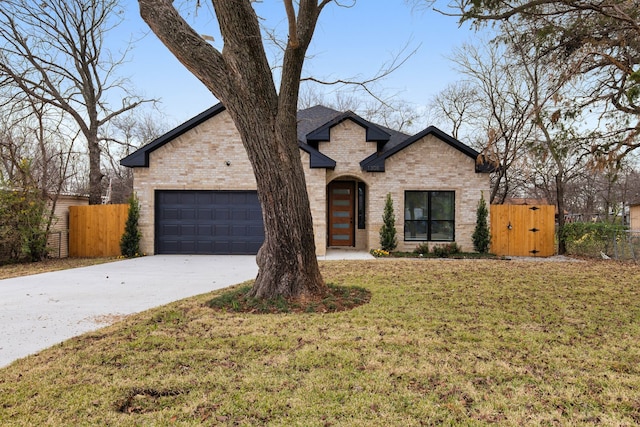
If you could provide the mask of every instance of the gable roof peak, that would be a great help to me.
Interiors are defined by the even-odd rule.
[[[339,113],[334,117],[319,127],[306,134],[306,141],[330,141],[330,129],[346,120],[352,120],[366,130],[366,140],[370,142],[386,142],[390,140],[391,135],[380,127],[366,120],[349,110],[345,112]]]

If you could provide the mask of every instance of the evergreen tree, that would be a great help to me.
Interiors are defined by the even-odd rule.
[[[487,220],[488,214],[488,209],[482,192],[481,194],[481,198],[478,204],[476,215],[476,224],[472,239],[475,250],[480,253],[488,253],[490,242],[490,231]]]
[[[380,230],[380,241],[381,249],[390,252],[396,248],[397,242],[395,224],[395,218],[392,199],[390,193],[388,193],[386,199],[383,216],[383,225]]]
[[[128,258],[139,256],[140,251],[139,246],[141,234],[138,228],[139,212],[139,203],[136,196],[132,195],[129,200],[129,207],[127,220],[125,226],[125,230],[120,242],[121,252],[122,255]]]

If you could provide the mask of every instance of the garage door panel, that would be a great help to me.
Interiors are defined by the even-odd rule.
[[[200,220],[206,221],[210,221],[214,218],[213,212],[211,208],[198,208],[197,215],[197,219]]]
[[[161,229],[162,234],[166,236],[177,236],[179,232],[178,227],[179,229],[178,225],[163,225]]]
[[[194,192],[187,191],[183,191],[178,198],[178,202],[177,203],[181,205],[192,205],[196,203],[196,193]]]
[[[247,220],[247,216],[246,211],[238,208],[235,208],[231,213],[231,217],[236,221],[245,221]]]
[[[176,192],[171,192],[173,193],[165,193],[163,200],[164,203],[168,205],[169,204],[179,204],[180,202],[180,194]]]
[[[183,208],[181,209],[180,210],[180,219],[185,220],[194,220],[197,218],[196,215],[196,210],[193,208]]]
[[[156,253],[205,254],[256,254],[264,239],[261,208],[255,191],[210,191],[158,190],[156,194]]]
[[[210,192],[197,192],[196,195],[197,204],[201,206],[202,205],[210,205],[214,203],[214,194]]]
[[[234,204],[246,204],[248,198],[247,193],[229,193],[229,203]]]
[[[178,235],[181,236],[195,236],[197,235],[196,228],[195,224],[183,224],[179,226],[179,231]]]
[[[197,252],[200,253],[213,253],[214,251],[214,245],[212,241],[198,241],[197,244]]]
[[[165,251],[168,251],[165,253],[178,253],[179,251],[179,246],[177,241],[168,239],[163,242]]]
[[[172,208],[164,208],[161,212],[161,218],[168,219],[179,219],[179,213],[178,209]]]
[[[230,210],[228,209],[214,208],[214,210],[213,219],[222,221],[226,221],[230,219],[231,219]]]
[[[248,234],[252,236],[263,235],[263,227],[259,226],[251,226],[249,227],[248,228]],[[260,242],[261,244],[263,239],[261,239]]]
[[[247,212],[247,219],[253,221],[262,221],[262,212],[259,210],[250,210],[248,211]]]
[[[208,237],[209,236],[213,236],[213,226],[208,224],[200,224],[197,226],[197,230],[198,236]]]
[[[178,246],[179,248],[180,253],[197,253],[196,248],[196,244],[195,240],[182,240],[184,241],[180,241]]]

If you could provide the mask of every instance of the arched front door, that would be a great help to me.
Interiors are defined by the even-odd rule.
[[[334,181],[329,184],[328,190],[329,196],[328,222],[329,246],[354,246],[355,238],[354,239],[355,193],[355,183],[352,181]]]

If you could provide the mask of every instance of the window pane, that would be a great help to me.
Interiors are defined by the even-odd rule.
[[[454,241],[454,221],[431,221],[431,241]]]
[[[447,220],[452,221],[455,219],[454,214],[454,192],[431,192],[431,211],[430,220]]]
[[[405,221],[405,228],[404,232],[405,236],[405,240],[418,240],[423,241],[428,240],[427,229],[427,221]]]
[[[365,229],[365,185],[363,182],[359,182],[357,187],[358,195],[358,229]]]
[[[333,194],[338,195],[349,195],[350,193],[350,189],[346,188],[347,189],[338,188],[334,188],[333,190]]]
[[[455,237],[455,191],[405,191],[404,222],[404,239],[408,241],[454,241]]]
[[[405,194],[405,220],[426,220],[428,213],[428,192],[424,191],[407,191]]]

